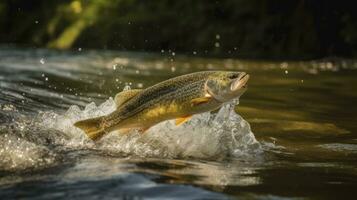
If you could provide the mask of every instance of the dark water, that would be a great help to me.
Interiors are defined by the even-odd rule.
[[[100,51],[61,52],[42,50],[3,49],[0,54],[0,199],[53,199],[76,198],[99,199],[105,198],[122,199],[281,199],[309,198],[328,199],[354,199],[357,193],[357,127],[356,123],[357,81],[357,61],[338,59],[292,62],[274,62],[200,58],[176,56],[171,53],[152,54]],[[71,125],[77,120],[109,113],[116,107],[110,98],[127,86],[134,88],[143,88],[171,77],[196,71],[213,69],[247,71],[251,76],[248,91],[243,95],[236,109],[239,115],[234,112],[234,103],[228,104],[217,113],[207,113],[195,116],[191,121],[177,128],[170,122],[165,122],[154,127],[144,136],[135,133],[125,136],[113,133],[95,145],[80,131]]]

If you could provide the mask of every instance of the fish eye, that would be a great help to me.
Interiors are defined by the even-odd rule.
[[[227,77],[230,79],[234,79],[238,78],[238,74],[232,74]]]

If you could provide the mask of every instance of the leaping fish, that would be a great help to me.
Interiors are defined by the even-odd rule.
[[[202,71],[172,78],[154,85],[145,89],[136,89],[119,92],[116,96],[114,100],[117,106],[116,110],[108,115],[84,120],[76,122],[74,125],[84,131],[89,138],[95,141],[100,139],[109,132],[116,130],[127,130],[136,129],[144,132],[154,125],[166,120],[176,119],[176,125],[180,125],[190,119],[192,115],[210,111],[217,109],[227,102],[233,99],[238,98],[246,91],[249,76],[246,72],[223,71]]]

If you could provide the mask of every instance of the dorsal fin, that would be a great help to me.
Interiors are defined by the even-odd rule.
[[[135,96],[140,92],[143,90],[141,89],[133,89],[131,90],[126,90],[119,93],[115,96],[114,100],[117,106],[117,108],[118,108],[126,102]]]

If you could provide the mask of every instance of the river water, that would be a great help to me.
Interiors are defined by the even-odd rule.
[[[108,51],[72,51],[62,52],[51,50],[0,48],[0,197],[4,199],[51,199],[76,198],[97,199],[105,198],[120,199],[227,199],[238,198],[249,199],[354,198],[357,193],[357,126],[356,122],[357,82],[357,61],[337,58],[309,61],[274,61],[203,58],[176,55],[171,52],[164,52],[156,54]],[[122,135],[114,131],[96,144],[88,140],[82,131],[72,126],[76,121],[109,113],[116,109],[112,97],[125,88],[144,88],[156,83],[179,75],[202,70],[231,70],[244,71],[250,74],[249,88],[239,101],[229,102],[217,112],[198,114],[192,120],[178,127],[170,120],[154,126],[144,136],[137,133]]]

